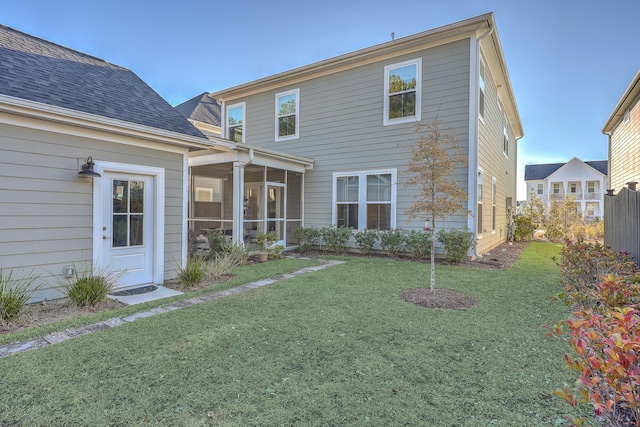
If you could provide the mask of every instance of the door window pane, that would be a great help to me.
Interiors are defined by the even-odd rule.
[[[112,180],[113,201],[112,214],[112,247],[117,247],[138,246],[143,245],[144,211],[144,182],[140,181]]]

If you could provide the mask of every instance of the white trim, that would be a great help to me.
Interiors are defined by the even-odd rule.
[[[242,108],[242,139],[241,143],[244,143],[246,138],[246,133],[247,129],[246,124],[246,102],[240,102],[226,106],[225,111],[225,118],[224,127],[226,138],[229,139],[229,125],[228,120],[229,114],[229,110],[240,107]],[[236,141],[231,141],[234,142]]]
[[[358,207],[359,205],[358,226],[358,230],[366,229],[366,204],[367,206],[366,193],[367,189],[366,182],[366,176],[371,175],[391,174],[391,190],[390,201],[391,209],[390,228],[395,230],[396,226],[397,194],[397,168],[390,169],[371,170],[342,172],[334,172],[332,179],[332,224],[337,225],[337,213],[336,209],[337,199],[337,194],[336,181],[338,177],[351,176],[358,176],[359,192]]]
[[[197,148],[213,148],[217,145],[221,145],[231,149],[232,145],[218,140],[212,141],[203,137],[194,136],[111,118],[70,109],[0,94],[0,113],[7,113],[6,120],[2,118],[3,123],[20,125],[18,117],[37,119],[44,122],[39,125],[44,130],[50,130],[50,123],[64,124],[74,127],[74,132],[86,132],[90,130],[106,132],[113,134],[115,138],[131,137],[137,139],[130,145],[136,145],[151,141],[168,145]]]
[[[496,205],[497,195],[497,178],[494,176],[492,176],[491,185],[491,205],[492,209],[491,214],[491,234],[495,234],[497,229],[497,213],[496,209],[497,209]],[[495,210],[495,215],[494,213]]]
[[[294,139],[299,139],[300,108],[300,90],[301,89],[297,88],[292,90],[276,93],[275,98],[275,141],[280,141]],[[279,110],[279,98],[283,96],[291,95],[293,94],[296,98],[296,107],[294,116],[296,120],[295,123],[295,132],[293,135],[279,136],[279,117],[280,119]]]
[[[388,65],[384,67],[384,98],[383,102],[384,106],[383,115],[383,126],[419,121],[421,118],[422,88],[422,57],[414,59]],[[393,69],[409,66],[414,64],[416,67],[416,97],[415,114],[414,116],[391,119],[389,117],[389,71]]]
[[[478,42],[475,37],[470,37],[470,62],[469,85],[469,151],[468,174],[468,210],[470,214],[467,219],[467,223],[469,230],[477,235],[477,173],[479,166],[478,162],[479,140],[478,109],[479,101],[478,90],[479,70],[478,65],[479,55]]]
[[[188,243],[189,221],[189,191],[190,187],[189,182],[189,156],[187,152],[183,156],[183,189],[182,194],[183,198],[182,207],[182,228],[181,257],[180,266],[185,269],[188,255]],[[162,203],[164,206],[164,201]]]
[[[476,171],[477,179],[476,177],[476,198],[475,202],[476,208],[476,234],[478,239],[482,239],[484,232],[484,227],[483,227],[485,220],[483,215],[484,213],[484,197],[485,191],[484,176],[484,172],[483,168],[479,167]],[[482,184],[482,191],[480,195],[477,189]],[[482,222],[478,225],[478,220],[481,215],[482,217]],[[478,207],[478,205],[482,205],[482,207]],[[482,179],[479,178],[482,177]]]
[[[163,168],[95,160],[94,170],[99,173],[110,172],[153,176],[154,180],[154,203],[154,238],[153,249],[154,253],[153,282],[159,284],[164,283],[164,257],[165,221],[165,169]],[[102,216],[103,193],[100,178],[93,178],[93,266],[97,268],[102,252],[102,226],[104,222]]]

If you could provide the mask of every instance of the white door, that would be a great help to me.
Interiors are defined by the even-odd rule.
[[[153,176],[108,172],[104,172],[101,181],[102,189],[101,193],[102,227],[101,259],[97,260],[99,269],[121,274],[116,286],[121,287],[149,283],[153,282],[154,260],[154,223],[155,219],[154,182]]]

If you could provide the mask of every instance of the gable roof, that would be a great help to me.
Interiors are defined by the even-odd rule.
[[[640,69],[636,74],[625,91],[610,115],[603,127],[602,133],[607,134],[613,131],[620,121],[626,112],[626,111],[630,109],[640,97]]]
[[[539,164],[525,165],[525,175],[524,180],[527,181],[544,180],[569,162],[563,163]],[[608,172],[608,161],[604,160],[600,161],[584,161],[583,163],[588,165],[599,172],[606,176]]]
[[[174,109],[188,119],[216,126],[221,126],[221,106],[216,99],[205,93],[196,96],[174,107]]]
[[[127,69],[94,57],[36,37],[0,24],[0,95],[4,95],[82,112],[200,138],[204,138],[204,135],[134,73]]]

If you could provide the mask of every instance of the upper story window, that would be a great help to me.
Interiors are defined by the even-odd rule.
[[[422,57],[412,60],[384,67],[385,74],[384,89],[385,94],[384,103],[384,117],[383,124],[388,125],[398,123],[404,123],[421,119],[421,103]]]
[[[242,143],[245,141],[244,128],[246,104],[244,102],[240,103],[227,106],[226,111],[227,138],[233,141]]]
[[[553,183],[552,186],[552,190],[554,194],[560,194],[560,184],[558,183]]]
[[[481,58],[480,62],[479,85],[479,115],[480,119],[484,120],[485,110],[485,77],[486,71],[484,63]]]
[[[299,137],[299,100],[300,92],[298,88],[294,90],[276,94],[276,122],[275,126],[276,140],[293,139]]]
[[[537,193],[538,195],[542,195],[543,193],[543,185],[542,183],[538,183],[537,186]]]

